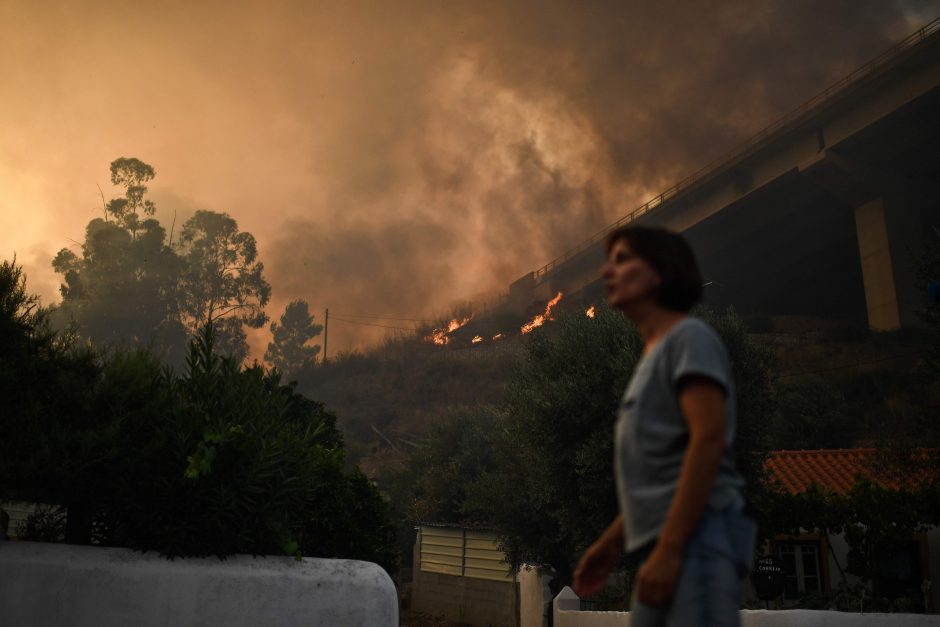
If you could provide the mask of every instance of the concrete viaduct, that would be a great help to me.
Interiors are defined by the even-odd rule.
[[[522,313],[539,308],[559,290],[575,305],[603,300],[598,272],[604,258],[604,238],[612,229],[627,223],[662,226],[684,233],[696,249],[706,282],[705,302],[714,305],[732,304],[744,314],[824,318],[867,324],[872,330],[893,330],[916,323],[926,295],[917,282],[915,255],[933,229],[940,228],[940,23],[937,19],[761,132],[731,154],[699,171],[553,261],[512,283],[504,308]]]

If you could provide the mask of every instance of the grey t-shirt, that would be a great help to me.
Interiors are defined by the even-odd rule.
[[[736,427],[736,411],[734,387],[728,354],[718,334],[702,320],[689,316],[674,325],[638,363],[620,404],[614,437],[615,475],[620,510],[623,515],[627,551],[636,550],[657,537],[661,530],[676,489],[689,437],[689,430],[679,406],[678,381],[686,375],[702,375],[720,384],[726,391],[726,446],[707,506],[720,511],[734,503],[742,503],[741,489],[743,482],[734,465],[732,448]]]

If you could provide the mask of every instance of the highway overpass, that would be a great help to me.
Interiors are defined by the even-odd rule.
[[[663,226],[684,233],[696,249],[706,282],[705,302],[714,305],[732,304],[744,314],[814,317],[863,322],[875,330],[891,330],[917,323],[917,312],[925,299],[916,277],[914,254],[923,247],[927,232],[940,226],[940,23],[937,19],[759,133],[729,155],[702,169],[548,264],[512,283],[504,309],[521,313],[535,311],[560,290],[578,305],[603,299],[598,274],[604,258],[604,237],[613,229],[625,223]]]

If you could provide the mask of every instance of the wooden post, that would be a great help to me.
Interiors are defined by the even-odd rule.
[[[322,364],[326,365],[327,359],[327,352],[328,332],[329,310],[330,309],[326,308],[325,313],[324,336]]]

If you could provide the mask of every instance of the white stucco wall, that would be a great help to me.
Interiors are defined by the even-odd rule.
[[[870,613],[864,614],[809,610],[741,610],[741,627],[940,627],[940,616],[917,614],[880,614]],[[630,612],[583,612],[577,610],[580,604],[578,596],[567,586],[554,600],[554,627],[630,627]]]
[[[836,590],[842,582],[844,573],[845,584],[849,586],[853,586],[861,582],[860,577],[844,572],[848,563],[847,558],[850,547],[842,534],[832,535],[827,537],[828,541],[831,546],[831,550],[826,550],[822,557],[827,560],[828,574],[828,581],[830,589]]]
[[[337,626],[390,627],[398,625],[397,595],[392,581],[381,567],[369,562],[307,558],[234,556],[223,561],[216,558],[167,560],[155,554],[141,554],[130,550],[14,541],[0,543],[0,625],[7,627],[40,627],[44,626],[87,627],[180,625],[273,626]]]
[[[548,620],[547,612],[551,611],[550,603],[551,597],[548,584],[552,577],[543,566],[522,565],[519,570],[517,578],[519,583],[519,627],[546,627]]]

